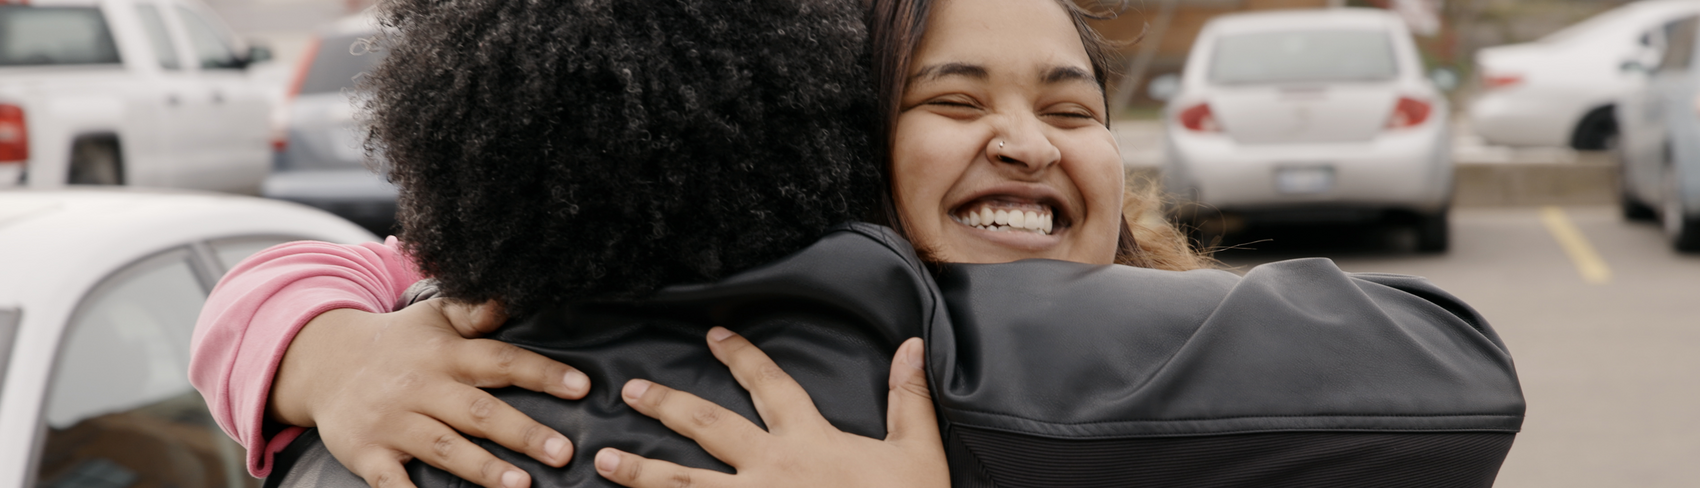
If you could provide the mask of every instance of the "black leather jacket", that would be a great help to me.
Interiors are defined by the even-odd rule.
[[[1261,265],[1242,277],[1218,269],[1179,272],[1037,260],[997,265],[951,265],[931,275],[906,242],[884,227],[853,223],[788,258],[713,284],[672,287],[641,303],[572,305],[509,324],[493,336],[574,366],[591,376],[593,389],[583,401],[568,401],[512,387],[492,393],[576,441],[575,459],[563,469],[550,468],[486,440],[474,442],[531,473],[536,486],[617,486],[596,475],[591,459],[602,446],[708,469],[731,470],[685,438],[624,406],[618,390],[630,378],[650,379],[704,397],[760,423],[747,395],[706,349],[703,335],[714,325],[727,326],[759,345],[809,392],[826,418],[847,432],[883,438],[887,371],[897,345],[910,336],[926,338],[928,374],[938,406],[954,483],[959,486],[1490,486],[1520,424],[1525,407],[1510,357],[1491,327],[1469,307],[1418,277],[1345,273],[1323,258]],[[268,486],[364,486],[330,457],[311,431],[280,455]],[[416,461],[408,467],[419,487],[472,485]]]

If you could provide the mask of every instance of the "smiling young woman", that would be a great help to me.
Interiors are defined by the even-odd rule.
[[[1140,215],[1158,205],[1156,194],[1128,192],[1117,144],[1110,130],[1104,90],[1108,71],[1106,42],[1085,24],[1086,14],[1072,4],[1054,0],[899,0],[876,2],[872,13],[876,79],[886,114],[884,131],[897,225],[928,260],[937,262],[996,263],[1035,258],[1180,270],[1208,267],[1208,260],[1195,253],[1176,229],[1160,219],[1141,221]]]
[[[899,114],[892,130],[891,159],[893,190],[904,228],[913,243],[940,262],[995,263],[1030,258],[1045,258],[1097,264],[1113,263],[1122,224],[1123,171],[1117,145],[1107,126],[1103,92],[1096,79],[1094,66],[1068,12],[1053,1],[1015,0],[939,1],[908,69]]]

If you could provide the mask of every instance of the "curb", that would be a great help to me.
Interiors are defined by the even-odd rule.
[[[1575,163],[1465,163],[1456,165],[1454,206],[1460,207],[1526,206],[1541,205],[1609,205],[1618,203],[1620,187],[1618,166],[1612,163],[1597,164],[1579,161]]]
[[[1453,202],[1454,207],[1489,207],[1567,205],[1616,205],[1619,201],[1620,186],[1618,166],[1608,155],[1583,157],[1574,162],[1528,163],[1498,163],[1460,162],[1455,165],[1455,191]],[[1127,167],[1128,181],[1139,189],[1150,183],[1159,181],[1160,168],[1147,166]]]

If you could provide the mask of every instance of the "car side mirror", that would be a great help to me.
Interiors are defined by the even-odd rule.
[[[1159,101],[1166,102],[1172,99],[1179,92],[1181,84],[1180,76],[1173,73],[1168,73],[1153,78],[1149,80],[1146,86],[1146,92],[1149,98]]]
[[[1428,76],[1430,80],[1437,88],[1443,92],[1450,92],[1457,88],[1459,84],[1459,76],[1455,71],[1449,68],[1442,67],[1433,69]]]

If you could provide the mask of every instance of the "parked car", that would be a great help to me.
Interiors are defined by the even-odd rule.
[[[1181,201],[1178,218],[1203,222],[1193,211],[1201,209],[1253,222],[1292,222],[1391,221],[1415,226],[1420,251],[1443,251],[1448,245],[1448,211],[1453,185],[1446,98],[1428,77],[1405,24],[1384,10],[1345,8],[1247,13],[1220,16],[1202,27],[1175,92],[1165,108],[1166,133],[1165,189]]]
[[[1693,15],[1663,24],[1657,29],[1668,47],[1642,87],[1623,97],[1616,110],[1622,129],[1621,142],[1618,152],[1622,170],[1622,211],[1629,219],[1659,219],[1673,247],[1681,251],[1700,252],[1700,67],[1695,59],[1700,39],[1700,16]]]
[[[197,0],[31,0],[17,3],[0,1],[0,186],[59,187],[68,184],[128,185],[254,192],[264,177],[269,159],[267,136],[270,105],[262,91],[247,79],[245,67],[270,55],[261,48],[242,48],[213,12]]]
[[[376,67],[383,58],[382,52],[370,49],[365,40],[375,35],[375,27],[369,14],[345,18],[321,34],[307,51],[284,106],[286,123],[281,135],[274,143],[275,156],[272,174],[264,181],[263,196],[293,201],[321,208],[361,224],[379,233],[389,232],[395,222],[397,188],[377,172],[380,166],[367,158],[362,148],[363,133],[354,116],[354,95],[359,75]]]
[[[334,215],[291,203],[228,195],[121,189],[0,191],[0,289],[0,488],[101,486],[258,487],[260,483],[246,474],[244,450],[220,431],[187,379],[190,339],[197,317],[211,287],[234,264],[260,249],[289,240],[312,239],[347,243],[375,240],[374,235]]]
[[[1618,98],[1641,82],[1640,68],[1655,63],[1665,42],[1655,28],[1669,21],[1700,12],[1700,0],[1641,0],[1609,11],[1532,42],[1484,48],[1475,57],[1482,92],[1470,105],[1468,112],[1473,131],[1490,144],[1518,146],[1566,146],[1582,150],[1604,150],[1619,131],[1613,107]]]

